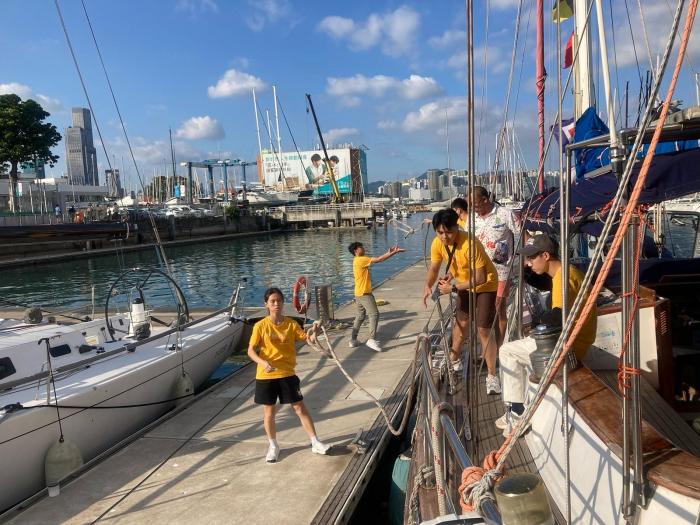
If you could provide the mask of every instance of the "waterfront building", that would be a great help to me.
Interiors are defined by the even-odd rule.
[[[51,213],[57,204],[65,211],[72,203],[78,208],[82,203],[85,207],[89,203],[96,204],[104,202],[108,192],[107,186],[73,184],[66,176],[58,178],[30,179],[20,179],[17,190],[18,194],[17,204],[18,211],[36,213]],[[9,179],[0,179],[0,210],[9,210]]]
[[[99,185],[96,150],[94,146],[90,110],[86,108],[74,107],[72,111],[72,126],[66,128],[64,136],[68,176],[72,183],[96,186]]]

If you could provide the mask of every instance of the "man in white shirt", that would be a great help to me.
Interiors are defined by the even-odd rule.
[[[480,240],[497,271],[499,280],[496,303],[497,318],[496,335],[497,346],[500,347],[503,342],[507,326],[506,307],[506,300],[509,290],[509,274],[514,251],[515,239],[520,232],[511,211],[492,201],[488,192],[483,186],[475,186],[471,203],[475,213],[475,223],[476,237]]]

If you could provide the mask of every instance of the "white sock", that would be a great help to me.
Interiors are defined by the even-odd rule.
[[[279,448],[278,444],[276,440],[277,439],[269,439],[270,446],[277,448]]]
[[[317,436],[313,436],[312,438],[311,436],[311,441],[312,447],[315,444],[319,443]]]

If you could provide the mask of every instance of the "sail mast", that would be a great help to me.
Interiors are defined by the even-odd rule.
[[[257,137],[259,155],[262,162],[262,151],[260,131],[258,113],[258,107],[257,105],[255,89],[252,89],[254,109]]]
[[[276,126],[277,142],[277,150],[280,155],[282,151],[281,144],[281,140],[279,123],[278,106],[278,102],[276,92],[276,86],[274,85],[272,86],[273,90],[274,105],[275,115]]]
[[[574,13],[575,49],[578,45],[578,50],[576,62],[574,96],[574,116],[577,120],[586,109],[592,105],[592,81],[590,73],[590,34],[587,22],[587,0],[575,0]]]
[[[545,188],[544,183],[544,150],[545,146],[544,131],[544,105],[545,83],[544,52],[544,41],[543,0],[537,0],[536,45],[536,81],[537,99],[538,107],[537,111],[538,117],[538,162],[537,185],[539,193],[543,193]]]

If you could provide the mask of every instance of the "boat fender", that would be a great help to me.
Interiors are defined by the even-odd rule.
[[[292,291],[293,298],[292,299],[292,303],[296,311],[301,314],[306,313],[310,304],[311,297],[308,291],[308,287],[307,280],[305,276],[299,276],[296,280],[293,286]],[[303,305],[300,299],[300,291],[303,285],[304,291],[304,298]]]
[[[175,403],[180,404],[185,401],[188,396],[192,396],[194,393],[194,386],[193,381],[188,373],[183,370],[181,374],[179,374],[175,382],[174,389],[173,397],[178,401]]]
[[[23,321],[28,324],[38,324],[42,321],[43,317],[41,309],[35,306],[26,309],[23,317]]]
[[[62,436],[59,440],[49,447],[45,457],[45,480],[48,491],[50,497],[58,496],[60,492],[60,481],[65,478],[83,465],[83,459],[80,450],[76,444]]]

